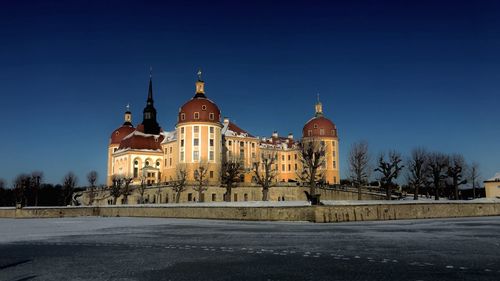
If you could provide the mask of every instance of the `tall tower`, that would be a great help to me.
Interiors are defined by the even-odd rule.
[[[198,79],[195,84],[195,94],[190,100],[180,107],[178,115],[178,121],[176,126],[178,145],[178,158],[180,164],[185,164],[189,170],[194,171],[200,165],[206,165],[209,171],[208,178],[209,182],[214,183],[219,182],[219,174],[221,162],[222,140],[221,131],[222,125],[220,122],[220,111],[217,105],[206,96],[204,89],[204,82],[201,78],[201,71],[198,71]],[[190,173],[189,180],[193,180],[193,177]]]
[[[324,175],[325,181],[330,184],[336,184],[340,183],[339,162],[339,147],[337,129],[334,123],[324,116],[322,104],[318,98],[317,102],[315,105],[315,116],[305,124],[303,128],[303,136],[302,143],[308,143],[312,142],[322,146],[325,148],[325,165],[320,170]]]
[[[115,129],[111,135],[108,147],[107,176],[107,185],[111,185],[111,180],[113,173],[114,175],[113,156],[114,152],[118,150],[121,141],[128,135],[135,131],[132,122],[132,115],[130,111],[130,107],[131,106],[127,105],[126,110],[124,114],[124,123],[119,128]]]
[[[149,89],[148,92],[148,96],[146,106],[143,111],[143,120],[141,124],[143,128],[142,128],[144,133],[147,134],[152,134],[157,135],[160,133],[161,129],[158,123],[156,118],[157,112],[154,106],[153,94],[152,85],[152,75],[150,71]]]

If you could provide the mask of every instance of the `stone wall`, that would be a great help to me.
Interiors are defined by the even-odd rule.
[[[276,186],[269,189],[269,201],[307,201],[304,191],[308,191],[309,188],[297,186]],[[145,190],[144,197],[147,203],[175,203],[175,193],[172,188],[167,186],[155,187],[151,186]],[[257,201],[262,200],[262,188],[258,186],[240,186],[232,189],[231,202]],[[347,190],[341,189],[318,189],[321,195],[321,200],[357,200],[357,192],[351,189]],[[204,202],[222,202],[226,189],[222,187],[209,186],[204,193]],[[179,203],[193,202],[198,201],[199,197],[198,192],[194,190],[192,186],[188,186],[181,194]],[[109,194],[109,190],[104,189],[99,191],[96,197],[98,199],[93,203],[98,206],[110,205],[109,203],[112,199]],[[376,200],[385,199],[384,195],[372,193],[362,193],[362,200]],[[132,194],[127,199],[129,204],[135,204],[139,203],[140,196],[137,190],[133,190]],[[82,205],[87,205],[89,201],[88,196],[88,192],[84,192],[79,199]],[[117,199],[117,205],[122,205],[123,198],[122,196]]]
[[[11,208],[0,208],[0,218],[44,218],[90,216],[131,217],[195,218],[202,219],[244,220],[263,221],[309,221],[322,223],[335,222],[410,219],[442,218],[457,217],[486,216],[500,216],[500,203],[466,203],[458,202],[428,203],[389,203],[382,201],[377,201],[369,204],[358,204],[350,203],[346,205],[312,206],[264,206],[260,207],[240,206],[206,206],[193,204],[193,206],[158,205],[112,206],[90,207],[31,207],[19,209]]]

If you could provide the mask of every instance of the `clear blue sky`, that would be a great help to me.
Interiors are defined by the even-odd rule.
[[[500,169],[500,1],[275,1],[224,1],[175,1],[169,2],[121,1],[3,1],[0,5],[0,83],[2,128],[0,132],[0,177],[10,182],[17,173],[43,170],[48,182],[59,183],[66,172],[74,171],[85,185],[85,174],[92,169],[99,171],[101,184],[106,174],[106,151],[110,133],[123,122],[123,111],[128,102],[132,106],[134,125],[140,121],[147,94],[149,67],[153,66],[153,86],[159,121],[165,130],[173,130],[179,106],[193,95],[197,67],[203,68],[207,95],[219,105],[223,114],[255,135],[270,135],[273,130],[300,135],[303,124],[313,115],[316,93],[320,93],[326,115],[337,124],[340,140],[342,177],[347,174],[347,152],[354,141],[367,140],[374,157],[383,150],[396,149],[406,154],[416,145],[448,153],[463,153],[467,160],[480,162],[483,177],[488,178]]]

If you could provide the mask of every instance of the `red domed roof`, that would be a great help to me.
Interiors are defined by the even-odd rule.
[[[220,123],[220,111],[217,105],[213,102],[205,97],[196,97],[196,96],[183,105],[179,110],[178,123],[195,122],[207,122]]]
[[[131,134],[122,140],[120,143],[119,149],[133,149],[140,150],[138,149],[153,150],[161,150],[161,143],[164,139],[164,135],[151,135],[142,133],[136,130],[133,134]]]
[[[303,137],[337,137],[337,131],[336,127],[334,123],[328,119],[322,116],[318,116],[313,118],[306,123],[303,128]]]
[[[125,125],[125,124],[115,130],[113,132],[110,137],[110,144],[119,144],[123,138],[124,138],[135,130],[133,126],[131,125]]]

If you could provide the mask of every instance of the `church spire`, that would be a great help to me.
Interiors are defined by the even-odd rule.
[[[152,68],[150,68],[150,78],[149,83],[148,96],[146,106],[143,111],[143,119],[142,123],[144,131],[144,133],[149,134],[155,134],[155,135],[159,134],[161,130],[156,118],[156,114],[157,114],[156,110],[154,106],[153,94],[152,83]]]
[[[322,103],[320,101],[319,96],[319,92],[317,95],[317,103],[315,105],[315,116],[318,117],[323,116]]]
[[[152,81],[152,67],[150,67],[150,73],[149,77],[150,75],[149,85],[148,94],[147,103],[152,105],[154,103],[153,98]]]

